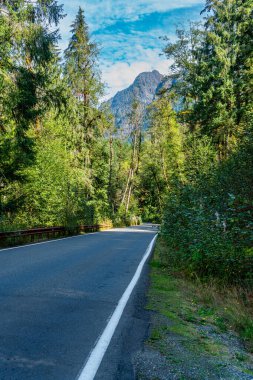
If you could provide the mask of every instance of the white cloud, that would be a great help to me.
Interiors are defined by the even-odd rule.
[[[60,44],[60,49],[65,49],[68,42],[70,26],[76,15],[79,6],[84,8],[86,18],[90,30],[95,38],[101,45],[100,65],[103,81],[108,84],[106,99],[109,98],[119,91],[127,87],[133,82],[137,75],[144,71],[158,70],[162,74],[168,74],[169,68],[171,62],[160,56],[164,45],[159,37],[165,35],[169,36],[170,40],[175,39],[175,26],[172,20],[163,24],[158,21],[141,30],[136,30],[132,23],[140,19],[145,23],[143,16],[155,13],[163,13],[182,8],[188,8],[187,13],[191,19],[191,12],[190,8],[196,5],[204,5],[205,0],[92,0],[62,0],[65,4],[65,12],[69,15],[62,21],[60,29],[63,38]]]
[[[104,82],[108,84],[107,92],[105,98],[107,99],[113,96],[117,92],[126,88],[131,85],[137,76],[142,72],[156,70],[165,75],[169,73],[169,67],[171,62],[159,56],[159,51],[148,49],[147,48],[146,53],[145,60],[136,61],[131,63],[123,62],[119,62],[109,65],[104,66],[102,69],[102,78]]]

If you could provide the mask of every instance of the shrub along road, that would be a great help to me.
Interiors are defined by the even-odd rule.
[[[0,379],[37,380],[74,380],[79,378],[80,372],[96,342],[104,330],[122,295],[131,281],[156,231],[149,224],[139,227],[114,230],[4,250],[0,250],[0,300],[1,304],[0,333]],[[120,378],[129,379],[133,378],[129,358],[132,350],[136,350],[147,328],[147,322],[140,315],[136,317],[135,303],[142,302],[147,278],[143,275],[129,301],[110,345],[95,378],[104,380],[117,378],[120,372]],[[129,338],[134,334],[134,339]]]

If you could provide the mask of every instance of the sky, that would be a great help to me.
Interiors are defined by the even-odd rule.
[[[63,51],[67,46],[70,35],[70,26],[75,18],[79,5],[85,10],[86,21],[89,27],[91,39],[98,43],[100,50],[99,64],[103,82],[107,83],[105,98],[109,98],[119,91],[129,86],[140,72],[157,70],[162,74],[168,74],[170,63],[162,53],[166,42],[160,37],[167,36],[171,41],[175,40],[175,32],[177,27],[187,27],[190,21],[197,21],[201,19],[200,13],[204,6],[204,0],[63,0],[58,3],[63,3],[66,16],[61,22],[60,29],[62,37],[60,47]]]

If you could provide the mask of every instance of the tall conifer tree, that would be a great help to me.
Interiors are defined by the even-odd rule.
[[[79,126],[76,130],[77,136],[77,140],[82,141],[84,150],[86,148],[86,160],[88,166],[90,159],[90,153],[92,142],[95,136],[95,131],[98,114],[97,108],[98,98],[100,94],[101,87],[97,64],[98,54],[98,49],[96,43],[92,42],[90,38],[87,24],[85,18],[83,9],[80,7],[79,9],[71,31],[72,35],[68,47],[65,52],[65,74],[72,93],[77,101],[77,108],[78,122]],[[82,155],[83,155],[81,146],[78,149]]]
[[[58,30],[51,30],[57,26],[63,16],[62,9],[55,0],[43,0],[31,1],[19,0],[15,1],[4,0],[0,2],[0,125],[1,132],[0,137],[0,180],[2,191],[14,182],[19,180],[23,177],[24,169],[34,163],[34,137],[32,129],[37,127],[40,119],[51,104],[56,98],[54,88],[49,86],[51,82],[52,67],[57,61],[56,45],[59,37]],[[10,189],[9,191],[14,197],[14,191]]]
[[[183,118],[192,126],[199,129],[201,133],[211,136],[216,144],[220,159],[224,159],[233,148],[235,140],[244,128],[243,123],[244,118],[249,119],[252,96],[251,86],[252,48],[250,48],[252,35],[252,8],[250,0],[241,1],[235,0],[208,0],[204,11],[206,15],[205,22],[202,28],[198,26],[192,27],[189,33],[178,31],[178,41],[174,43],[169,43],[165,51],[169,57],[173,57],[175,61],[174,67],[177,79],[176,91],[184,102]]]

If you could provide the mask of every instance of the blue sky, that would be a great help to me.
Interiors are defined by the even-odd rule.
[[[64,10],[67,15],[61,23],[60,27],[62,38],[60,46],[63,50],[68,44],[70,25],[74,19],[80,5],[85,11],[86,18],[92,38],[99,44],[101,49],[100,58],[100,67],[103,81],[108,84],[106,97],[110,97],[120,90],[125,88],[132,83],[136,76],[141,72],[155,69],[159,70],[162,74],[167,74],[169,70],[169,66],[170,62],[165,57],[161,55],[164,42],[158,37],[167,36],[172,40],[175,39],[175,31],[177,26],[186,26],[191,21],[196,21],[200,20],[200,13],[204,6],[204,0],[63,0]]]

